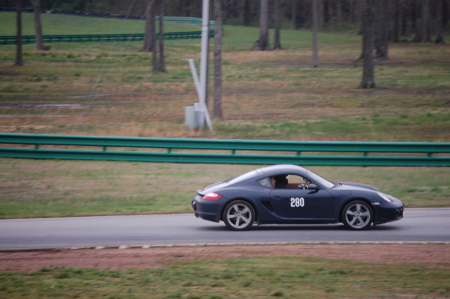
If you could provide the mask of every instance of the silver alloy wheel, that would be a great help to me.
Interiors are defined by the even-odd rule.
[[[370,206],[366,203],[362,201],[353,201],[346,205],[343,212],[342,218],[344,225],[348,228],[355,230],[362,230],[368,228],[371,224],[373,220],[373,214]]]
[[[230,228],[236,230],[245,230],[250,228],[253,224],[255,216],[254,210],[252,206],[246,202],[241,200],[231,202],[225,209],[223,219],[226,225]]]

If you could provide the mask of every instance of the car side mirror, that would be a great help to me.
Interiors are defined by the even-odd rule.
[[[319,187],[315,184],[308,184],[307,187],[308,190],[319,190]]]

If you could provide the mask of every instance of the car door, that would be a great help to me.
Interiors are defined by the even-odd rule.
[[[333,203],[331,194],[327,190],[317,189],[314,190],[304,189],[297,187],[290,187],[286,188],[275,188],[270,191],[270,201],[277,215],[284,218],[295,219],[306,221],[310,221],[333,220]],[[289,184],[292,186],[295,184]]]

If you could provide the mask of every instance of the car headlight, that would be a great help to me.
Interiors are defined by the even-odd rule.
[[[394,202],[390,199],[389,199],[387,195],[382,193],[378,192],[378,195],[386,201],[389,202]]]

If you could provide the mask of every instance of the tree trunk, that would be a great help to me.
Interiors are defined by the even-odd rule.
[[[338,23],[339,19],[338,21],[338,5],[336,0],[332,0],[331,3],[331,8],[332,20],[334,23]]]
[[[269,50],[269,34],[268,36],[269,30],[269,1],[267,0],[261,0],[260,13],[260,36],[259,40],[256,41],[253,50],[256,51],[262,51]]]
[[[431,42],[430,30],[430,9],[429,0],[422,0],[421,5],[421,11],[420,26],[416,31],[416,35],[413,41],[416,42],[423,42],[421,43]]]
[[[159,71],[158,60],[158,51],[156,35],[156,14],[155,9],[156,11],[156,5],[155,1],[152,1],[152,3],[150,11],[151,33],[151,37],[150,37],[152,48],[152,56],[153,72],[157,72]]]
[[[324,26],[327,27],[329,25],[330,21],[330,7],[329,0],[323,0],[323,18]]]
[[[144,45],[142,51],[145,52],[149,52],[153,51],[154,44],[152,42],[152,37],[155,33],[155,21],[152,17],[152,11],[154,11],[154,8],[155,0],[148,0],[147,2],[146,9],[144,14],[145,18],[145,26]]]
[[[436,29],[436,37],[434,42],[437,44],[443,44],[445,43],[444,40],[442,33],[442,27],[443,23],[442,20],[442,16],[444,9],[444,0],[437,0],[436,9],[436,25],[435,23]]]
[[[422,38],[421,42],[431,42],[430,27],[430,4],[429,0],[422,0],[421,24]]]
[[[357,16],[356,18],[357,12],[357,1],[355,0],[350,0],[350,22],[352,23],[356,23],[356,22]]]
[[[313,10],[313,58],[313,67],[318,67],[319,64],[318,59],[318,5],[317,0],[313,0],[312,2]]]
[[[214,0],[214,18],[215,22],[214,29],[214,37],[215,41],[214,48],[214,100],[213,119],[222,120],[223,116],[222,109],[222,59],[221,52],[223,31],[222,30],[222,0]]]
[[[402,36],[406,36],[408,32],[407,25],[408,21],[407,20],[408,13],[406,12],[405,1],[406,0],[399,0],[400,2],[400,6],[401,22],[401,26],[400,35]]]
[[[274,12],[275,16],[274,44],[274,49],[280,49],[282,48],[280,40],[280,29],[281,17],[280,0],[274,0]]]
[[[362,81],[359,87],[365,89],[368,88],[376,88],[374,72],[373,49],[373,36],[375,16],[375,0],[365,0],[365,7],[362,14],[363,30],[363,50],[362,57],[364,61],[363,64],[363,68]]]
[[[250,0],[243,0],[243,12],[242,16],[243,20],[243,25],[246,26],[250,26],[251,22],[251,13]]]
[[[291,25],[291,29],[293,30],[297,29],[297,20],[298,4],[297,0],[292,0],[292,10]]]
[[[40,0],[31,0],[32,5],[33,7],[34,25],[35,29],[36,45],[36,49],[39,50],[48,50],[49,48],[44,47],[43,42],[42,32],[42,28],[40,16]]]
[[[441,0],[443,1],[442,12],[442,25],[443,27],[447,27],[448,23],[448,21],[450,13],[449,5],[448,0]]]
[[[165,64],[164,51],[164,24],[163,26],[164,21],[165,9],[165,5],[164,0],[161,0],[160,6],[159,27],[159,52],[160,56],[159,63],[159,72],[166,72]]]
[[[417,29],[417,5],[416,0],[410,0],[410,4],[409,2],[411,9],[410,13],[411,17],[411,29],[414,31],[418,30]]]
[[[376,23],[375,38],[376,58],[388,58],[388,43],[389,21],[389,5],[388,0],[377,0],[376,7]]]
[[[393,0],[392,6],[393,10],[393,16],[392,33],[390,37],[390,39],[391,41],[396,43],[399,42],[400,38],[400,12],[399,1],[401,0]]]
[[[22,47],[22,0],[17,0],[16,21],[17,28],[16,43],[16,53],[15,66],[23,66]]]

